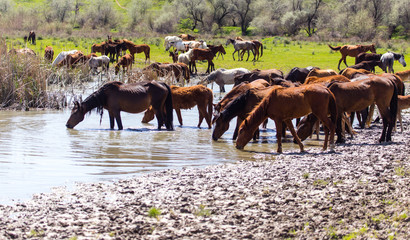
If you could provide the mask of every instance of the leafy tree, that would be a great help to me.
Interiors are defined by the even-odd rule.
[[[255,1],[256,0],[232,0],[233,4],[235,7],[233,11],[239,21],[239,22],[241,29],[242,35],[246,35],[247,31],[254,16],[254,9],[252,8]]]

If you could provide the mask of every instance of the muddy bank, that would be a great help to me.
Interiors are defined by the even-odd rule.
[[[371,129],[357,130],[358,134],[344,144],[336,146],[336,153],[322,153],[319,148],[306,146],[308,153],[286,152],[281,155],[275,155],[276,145],[272,146],[272,153],[255,153],[255,158],[233,164],[216,165],[204,168],[190,168],[162,171],[112,183],[79,184],[73,192],[63,188],[55,189],[53,193],[35,195],[32,200],[10,206],[0,205],[0,239],[24,239],[28,238],[55,239],[237,239],[278,239],[285,238],[318,239],[340,238],[344,236],[363,238],[379,238],[410,239],[410,187],[410,154],[409,129],[394,135],[392,144],[376,144],[382,124],[375,124]],[[252,151],[252,144],[248,144],[244,150]],[[405,115],[405,125],[409,123],[409,115]]]

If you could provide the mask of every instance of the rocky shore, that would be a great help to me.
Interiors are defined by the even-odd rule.
[[[254,159],[236,163],[211,166],[204,168],[190,168],[162,171],[112,183],[96,183],[80,184],[73,190],[58,188],[51,193],[35,195],[31,200],[10,206],[0,205],[0,239],[208,239],[342,239],[410,239],[410,159],[409,128],[394,134],[392,143],[377,144],[382,124],[375,124],[370,129],[356,130],[358,134],[344,144],[337,145],[335,153],[321,152],[317,147],[307,147],[307,153],[289,152],[279,155],[275,153],[258,154]],[[404,121],[408,127],[409,115],[405,115]],[[251,145],[247,145],[244,150],[252,150]]]

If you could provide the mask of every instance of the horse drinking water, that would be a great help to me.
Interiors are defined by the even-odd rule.
[[[173,113],[171,89],[165,83],[154,81],[150,82],[146,81],[130,84],[125,84],[121,82],[111,82],[107,83],[80,103],[79,101],[74,102],[74,107],[72,110],[71,115],[66,124],[66,128],[73,128],[84,119],[85,114],[96,108],[98,113],[103,114],[103,109],[107,109],[109,113],[110,123],[110,128],[114,129],[114,119],[116,120],[119,130],[123,129],[120,113],[122,111],[133,113],[143,112],[151,106],[153,107],[158,123],[158,130],[165,122],[166,130],[173,130]]]

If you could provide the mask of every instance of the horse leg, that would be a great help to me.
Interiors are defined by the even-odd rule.
[[[338,69],[340,72],[340,65],[343,60],[343,56],[339,61],[338,65]]]
[[[123,130],[123,127],[120,114],[120,111],[116,111],[113,113],[116,120],[117,124],[119,130]]]
[[[250,56],[249,50],[247,50],[247,60],[246,61],[250,60],[249,59],[249,55]]]
[[[201,124],[204,118],[205,118],[206,122],[207,122],[209,130],[211,127],[211,120],[209,115],[206,110],[206,105],[201,105],[203,104],[199,105],[198,103],[197,107],[199,112],[199,117],[200,117],[198,125],[199,128]]]
[[[109,110],[109,115],[110,125],[110,129],[114,129],[114,114],[110,111]]]
[[[278,148],[277,149],[277,153],[282,153],[282,126],[283,128],[282,124],[282,120],[275,119],[274,122],[275,120],[276,130],[276,135]],[[299,140],[298,144],[300,142],[300,138]]]
[[[304,152],[304,146],[296,132],[290,119],[284,121],[286,125],[289,129],[292,135],[297,142],[300,148],[300,152]],[[278,127],[276,127],[277,129],[277,135],[279,131],[279,135],[281,135],[281,131],[280,133]]]
[[[175,111],[177,115],[178,119],[179,122],[182,127],[183,123],[181,112],[179,108],[175,108]]]
[[[342,117],[340,114],[337,119],[336,130],[337,139],[336,143],[345,143],[345,139],[342,133]],[[342,114],[344,114],[343,112]]]
[[[235,61],[234,55],[237,51],[238,50],[234,50],[233,54],[232,52],[233,60]],[[238,57],[239,57],[239,56],[238,55]],[[238,60],[239,62],[239,59]]]

